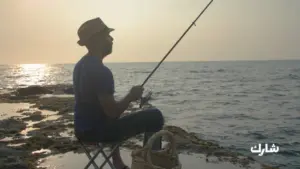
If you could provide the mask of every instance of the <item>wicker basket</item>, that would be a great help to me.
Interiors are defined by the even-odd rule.
[[[147,145],[144,148],[140,149],[134,150],[131,155],[132,157],[132,162],[131,169],[181,169],[181,163],[180,163],[178,155],[176,151],[176,146],[173,134],[168,131],[164,130],[161,130],[153,135],[148,141]],[[165,149],[158,151],[154,151],[152,150],[152,146],[154,142],[158,137],[162,137],[163,136],[167,136],[167,137],[170,142],[166,147]]]

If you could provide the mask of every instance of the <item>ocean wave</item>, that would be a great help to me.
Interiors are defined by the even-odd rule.
[[[285,156],[295,157],[300,156],[300,151],[296,150],[285,150],[283,151],[279,151],[278,154]]]
[[[212,105],[229,105],[232,103],[228,101],[216,101],[218,102],[213,102]],[[217,93],[217,95],[218,95],[218,94]]]
[[[291,79],[300,79],[300,76],[298,75],[293,74],[289,74],[288,77]]]
[[[278,130],[279,128],[280,133],[285,134],[289,136],[294,136],[300,134],[300,131],[299,130],[291,129],[293,128],[281,127],[283,128],[279,127]]]
[[[300,79],[300,75],[294,74],[287,74],[289,75],[284,75],[272,78],[270,79],[273,80],[296,80]]]
[[[227,114],[223,114],[221,115],[214,119],[231,119],[234,117],[231,115]]]
[[[194,88],[189,91],[193,92],[197,92],[201,90],[198,88]]]
[[[286,94],[277,93],[273,93],[273,96],[278,97],[286,96]]]
[[[135,71],[131,72],[135,74],[137,73],[140,73],[145,74],[146,72],[147,74],[152,72],[150,71],[144,71],[140,70],[139,71]]]
[[[278,103],[278,106],[282,107],[283,106],[286,104],[291,103],[287,101],[283,101],[280,103]]]
[[[284,147],[288,146],[292,147],[295,146],[300,145],[300,142],[294,141],[295,142],[285,143],[278,143],[279,148],[280,147]]]
[[[280,91],[284,88],[285,88],[285,87],[279,84],[271,84],[267,86],[263,86],[264,90],[269,91],[277,91],[275,92]]]
[[[217,72],[225,72],[225,69],[218,69]]]
[[[249,137],[255,140],[263,140],[269,138],[263,134],[265,134],[266,133],[261,134],[263,133],[257,132],[251,132],[243,133],[237,132],[236,135],[239,136]]]
[[[153,92],[153,95],[158,96],[168,96],[166,97],[172,96],[176,96],[180,95],[180,91],[176,90],[171,90],[167,91],[163,91]]]
[[[249,119],[254,120],[260,120],[260,118],[258,118],[251,116],[243,114],[237,114],[233,116],[235,119],[241,120],[245,120]]]
[[[214,81],[207,80],[203,80],[205,81],[201,81],[200,84],[211,83]],[[300,86],[299,85],[299,87],[300,87]]]
[[[22,75],[8,75],[4,77],[8,79],[22,78],[24,76]]]
[[[257,140],[267,139],[268,138],[264,135],[260,133],[253,133],[249,134],[250,136]]]
[[[219,116],[215,119],[230,119],[245,120],[260,120],[260,118],[258,118],[251,116],[243,114],[237,114],[231,115],[227,114],[223,114]],[[233,127],[232,125],[231,127]]]
[[[242,102],[239,100],[231,100],[229,101],[217,101],[212,103],[213,106],[218,105],[225,105],[223,106],[228,105],[237,105]],[[217,94],[221,95],[222,94],[217,93],[216,95],[219,95]]]
[[[191,70],[187,72],[194,74],[193,73],[197,74],[198,73],[210,74],[215,73],[211,70]]]
[[[257,79],[254,77],[242,77],[240,80],[240,82],[245,83],[253,82],[257,82]]]
[[[245,94],[235,94],[232,96],[237,97],[247,97],[249,95]]]
[[[290,71],[292,72],[300,72],[300,68],[295,68]]]

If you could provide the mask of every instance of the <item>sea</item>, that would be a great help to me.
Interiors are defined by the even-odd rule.
[[[163,62],[145,85],[145,93],[152,91],[153,99],[149,102],[162,111],[166,119],[167,124],[178,126],[195,133],[201,138],[213,141],[228,149],[239,152],[252,157],[258,161],[286,169],[300,169],[300,60],[281,60],[279,61],[216,61],[194,62]],[[30,85],[71,84],[74,64],[56,64],[52,65],[34,64],[25,65],[0,65],[0,91],[3,93],[19,87],[25,87]],[[111,70],[114,76],[117,98],[124,96],[133,85],[141,85],[158,63],[152,62],[150,63],[105,63]],[[260,157],[257,152],[251,152],[251,147],[257,148],[260,143],[264,149],[267,144],[270,148],[273,144],[279,148],[278,152],[266,152]]]

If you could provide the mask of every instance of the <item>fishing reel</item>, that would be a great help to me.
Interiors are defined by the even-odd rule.
[[[149,104],[148,101],[152,98],[151,95],[152,97],[152,92],[150,92],[152,91],[148,92],[145,96],[140,99],[139,104],[139,108],[142,108],[144,106],[142,105]]]

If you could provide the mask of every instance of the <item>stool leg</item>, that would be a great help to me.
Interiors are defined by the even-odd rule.
[[[100,169],[102,169],[107,162],[111,168],[114,169],[115,169],[115,168],[111,161],[110,160],[111,155],[112,157],[112,152],[111,154],[107,156],[103,150],[102,149],[102,154],[105,159],[105,160],[101,165],[99,168]]]
[[[85,149],[86,153],[87,157],[88,156],[90,160],[84,169],[88,169],[91,164],[93,163],[93,164],[95,168],[99,168],[98,167],[94,161],[101,152],[102,150],[103,152],[103,148],[100,148],[100,150],[98,150],[96,154],[92,157],[91,157],[90,153],[86,150]]]
[[[101,152],[105,159],[104,164],[103,162],[99,168],[102,169],[102,168],[106,163],[107,162],[110,166],[112,169],[116,169],[115,168],[109,159],[111,158],[114,152],[119,146],[120,145],[116,145],[111,151],[111,153],[107,156],[103,150],[104,149],[100,150],[103,152]]]
[[[88,165],[86,165],[84,169],[88,169],[89,165],[90,166],[90,162],[93,164],[94,168],[98,168],[97,164],[94,162],[94,160],[97,156],[94,158],[91,157],[90,152],[89,152],[81,141],[79,141],[79,142],[85,153],[90,160],[88,164]],[[97,153],[95,154],[96,156],[97,154]],[[99,151],[98,153],[99,154]]]

